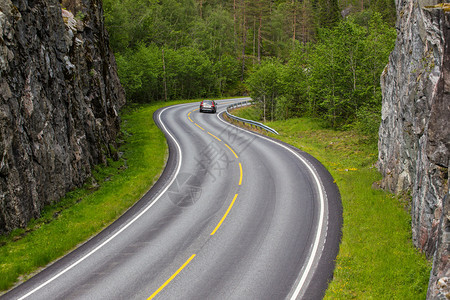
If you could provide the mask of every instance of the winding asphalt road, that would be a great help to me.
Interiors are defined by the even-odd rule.
[[[245,131],[223,121],[219,115],[198,113],[198,103],[170,106],[155,113],[154,119],[167,136],[170,155],[165,171],[156,185],[134,206],[113,224],[94,238],[2,297],[7,299],[184,299],[321,299],[331,277],[340,239],[341,217],[342,212],[338,190],[330,175],[314,158],[294,148],[263,136]],[[223,110],[227,104],[237,100],[219,100],[219,110]]]

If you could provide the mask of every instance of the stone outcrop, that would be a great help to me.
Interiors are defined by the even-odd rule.
[[[449,189],[450,127],[450,5],[440,4],[432,0],[417,0],[401,1],[397,0],[397,38],[395,48],[390,57],[389,63],[381,77],[383,94],[382,113],[382,120],[379,133],[379,154],[378,167],[383,176],[382,186],[395,193],[409,192],[412,198],[411,207],[413,241],[416,246],[434,260],[429,286],[428,299],[440,299],[445,296],[450,297],[450,266],[449,262],[450,232]]]
[[[95,164],[102,163],[113,154],[120,123],[118,111],[125,102],[124,93],[117,75],[115,59],[109,47],[108,36],[103,24],[102,1],[94,0],[1,0],[0,5],[0,232],[7,232],[18,227],[24,227],[30,219],[39,217],[43,206],[57,201],[68,191],[83,184]]]

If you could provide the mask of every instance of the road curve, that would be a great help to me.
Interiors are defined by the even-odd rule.
[[[95,237],[24,283],[4,295],[1,299],[296,299],[321,299],[331,278],[341,235],[342,213],[339,192],[330,175],[317,160],[293,147],[254,133],[248,132],[227,123],[220,118],[220,114],[204,114],[198,112],[198,102],[167,107],[156,112],[153,118],[166,135],[170,154],[166,168],[157,184],[135,205],[114,223]],[[226,104],[238,99],[218,101],[222,111]]]

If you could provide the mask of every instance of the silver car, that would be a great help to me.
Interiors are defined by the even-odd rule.
[[[204,100],[200,103],[200,107],[199,111],[202,112],[209,112],[216,113],[217,109],[217,105],[215,101],[211,100]]]

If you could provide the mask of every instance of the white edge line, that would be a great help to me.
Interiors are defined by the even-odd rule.
[[[181,168],[182,154],[180,146],[176,140],[173,136],[167,129],[163,122],[161,120],[161,114],[166,110],[174,106],[172,106],[163,109],[159,114],[158,118],[161,124],[165,131],[172,139],[176,144],[179,155],[179,160],[177,168],[172,179],[156,198],[140,213],[135,217],[128,223],[113,235],[87,254],[62,271],[34,289],[18,299],[18,300],[22,300],[26,298],[50,283],[55,280],[62,275],[76,266],[83,261],[96,252],[116,237],[131,225],[144,214],[157,202],[173,183]]]
[[[291,149],[284,145],[278,142],[263,136],[254,133],[236,126],[225,121],[220,118],[220,114],[226,110],[223,110],[217,114],[218,119],[223,122],[234,127],[271,142],[280,146],[284,148],[290,152],[294,155],[304,164],[305,164],[313,176],[316,182],[319,193],[320,203],[320,207],[319,226],[316,235],[312,251],[311,251],[308,262],[300,280],[293,294],[290,299],[293,300],[297,298],[309,274],[320,243],[320,239],[321,233],[324,227],[324,200],[323,189],[320,181],[316,173],[311,166],[309,162]]]

